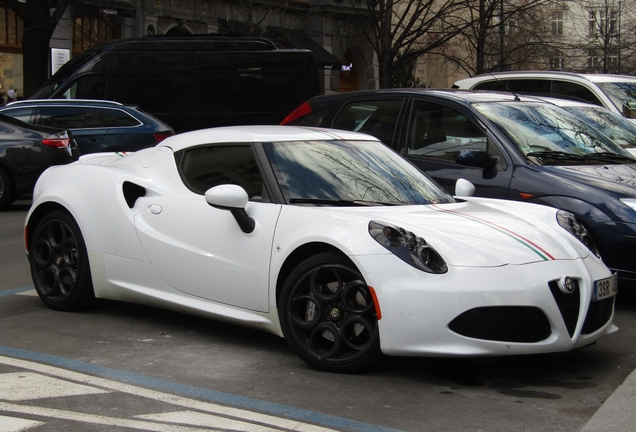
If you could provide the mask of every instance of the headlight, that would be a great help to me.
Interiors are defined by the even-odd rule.
[[[619,200],[632,209],[636,211],[636,198],[622,198]]]
[[[592,238],[589,234],[585,226],[578,220],[574,214],[560,209],[557,213],[557,220],[560,226],[569,232],[574,236],[593,252],[596,256],[600,258],[600,255],[596,246]]]
[[[385,248],[410,265],[429,273],[442,274],[447,272],[447,265],[441,257],[423,238],[415,236],[412,232],[408,232],[402,228],[376,221],[369,222],[369,232],[372,237]]]

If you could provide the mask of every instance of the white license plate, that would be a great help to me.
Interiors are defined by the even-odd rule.
[[[617,294],[618,288],[617,275],[615,274],[610,277],[604,279],[598,280],[594,282],[593,301],[598,301],[607,298],[611,297]]]

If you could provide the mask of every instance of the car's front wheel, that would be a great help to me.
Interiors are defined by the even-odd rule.
[[[82,234],[75,220],[67,212],[55,211],[46,215],[36,226],[30,245],[29,255],[30,265],[34,285],[41,299],[52,309],[68,311],[83,309],[95,300],[87,252]]]
[[[301,263],[288,277],[282,289],[279,304],[279,315],[284,335],[290,346],[306,363],[318,369],[331,372],[352,372],[368,366],[374,362],[380,354],[380,348],[376,310],[370,289],[357,269],[342,255],[330,251],[313,256]]]

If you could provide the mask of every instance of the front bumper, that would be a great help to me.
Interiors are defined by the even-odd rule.
[[[596,258],[548,261],[515,266],[509,265],[498,267],[450,267],[447,274],[433,275],[412,268],[391,255],[355,256],[367,282],[375,289],[382,315],[379,325],[381,347],[384,354],[410,356],[487,356],[511,354],[529,354],[567,351],[593,343],[602,336],[616,330],[612,323],[614,308],[614,296],[604,303],[592,302],[593,281],[610,276],[609,270]],[[538,340],[519,342],[519,339],[494,336],[488,338],[469,336],[456,332],[463,327],[449,324],[465,313],[480,308],[500,308],[503,318],[502,325],[506,326],[505,313],[511,313],[508,323],[513,326],[518,325],[516,311],[533,309],[546,318],[547,332]],[[550,289],[550,284],[564,276],[569,276],[578,282],[578,300],[563,294],[559,301]],[[507,332],[513,334],[524,330],[510,327]]]

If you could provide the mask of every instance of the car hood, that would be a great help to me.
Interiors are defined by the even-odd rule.
[[[589,255],[589,250],[574,237],[558,225],[556,218],[556,209],[550,207],[509,201],[485,199],[471,199],[471,201],[449,204],[381,208],[364,212],[369,219],[400,227],[422,238],[442,255],[447,264],[455,266],[484,267],[495,267],[509,264],[520,265],[534,262],[577,259]]]
[[[542,166],[537,168],[542,172],[551,174],[563,179],[593,188],[600,189],[615,193],[618,197],[636,197],[636,164],[609,164],[607,165],[558,166]]]

